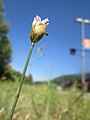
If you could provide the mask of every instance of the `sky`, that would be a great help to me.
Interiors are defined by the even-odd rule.
[[[3,0],[5,7],[5,14],[6,12],[5,18],[10,24],[10,29],[8,34],[12,47],[13,51],[12,60],[11,64],[14,69],[21,72],[23,71],[24,66],[29,50],[31,42],[29,36],[30,36],[31,26],[33,19],[36,15],[38,15],[43,19],[48,18],[49,20],[49,24],[47,28],[47,32],[49,35],[42,38],[42,40],[35,44],[35,45],[28,67],[26,75],[31,74],[32,74],[33,78],[35,81],[42,80],[47,80],[52,79],[56,77],[68,74],[76,74],[81,73],[81,51],[77,50],[76,54],[72,56],[69,52],[71,47],[72,48],[81,49],[82,38],[81,37],[81,24],[75,22],[76,17],[77,18],[90,19],[90,0],[39,0]],[[85,60],[86,66],[85,70],[86,72],[90,71],[90,68],[89,59],[90,54],[86,52],[86,55]],[[90,25],[86,25],[85,28],[85,37],[86,37],[90,38]],[[39,48],[43,46],[44,45],[45,46],[42,52],[46,54],[41,55],[37,52]]]

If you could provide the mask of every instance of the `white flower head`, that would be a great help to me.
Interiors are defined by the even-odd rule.
[[[43,20],[41,20],[41,18],[37,15],[34,19],[32,23],[32,31],[30,35],[30,37],[31,41],[35,43],[39,41],[44,35],[48,35],[46,32],[46,28],[49,23],[49,19],[47,18]]]
[[[41,24],[41,23],[46,25],[46,27],[49,23],[49,19],[47,18],[41,21],[41,18],[37,15],[34,19],[32,25],[33,27],[33,25],[37,25]]]

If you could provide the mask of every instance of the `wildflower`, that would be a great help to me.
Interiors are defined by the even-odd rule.
[[[30,38],[32,43],[36,43],[37,42],[44,36],[48,35],[48,33],[46,33],[46,28],[49,23],[49,19],[47,18],[41,21],[41,18],[37,15],[34,19],[32,25],[32,30],[30,34]]]
[[[18,101],[18,97],[19,98],[23,83],[23,82],[25,79],[25,75],[29,62],[29,61],[31,57],[31,56],[35,43],[39,41],[44,35],[48,35],[46,32],[46,28],[48,24],[49,21],[47,17],[46,19],[41,21],[41,18],[38,16],[37,15],[35,19],[34,17],[34,20],[32,24],[32,31],[30,35],[30,37],[32,44],[31,44],[29,52],[27,58],[23,71],[20,82],[19,86],[18,86],[14,101],[10,112],[9,120],[12,120],[14,116],[14,112]],[[19,113],[15,114],[15,117],[18,117],[19,114],[17,114]],[[3,111],[1,110],[0,110],[1,113]]]

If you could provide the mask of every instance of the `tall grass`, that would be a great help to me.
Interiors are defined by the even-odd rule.
[[[89,116],[90,110],[90,94],[88,93],[81,93],[83,92],[76,89],[73,90],[73,89],[65,91],[66,90],[58,90],[50,84],[49,85],[49,86],[44,84],[42,85],[32,85],[32,86],[24,84],[23,88],[22,89],[19,101],[14,114],[14,119],[16,116],[16,120],[89,120],[90,118],[90,114]],[[13,97],[14,93],[15,94],[18,83],[16,82],[0,82],[0,120],[8,120],[9,113],[11,108]]]

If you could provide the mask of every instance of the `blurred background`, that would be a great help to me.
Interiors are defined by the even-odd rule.
[[[31,42],[29,36],[30,36],[31,26],[33,20],[36,15],[38,15],[43,19],[48,18],[49,20],[49,24],[47,28],[47,31],[49,35],[48,37],[45,37],[38,43],[35,46],[29,66],[27,71],[26,76],[32,76],[34,81],[41,81],[51,79],[53,79],[60,76],[66,75],[77,74],[81,74],[81,53],[82,43],[81,28],[81,24],[75,22],[75,19],[78,18],[86,19],[90,19],[90,15],[89,14],[90,8],[89,6],[90,2],[89,0],[85,1],[79,0],[71,1],[73,0],[65,1],[67,0],[59,1],[44,0],[46,1],[38,0],[37,2],[34,0],[23,0],[14,0],[16,1],[8,0],[10,1],[4,0],[0,0],[0,78],[9,77],[13,74],[13,78],[10,79],[16,79],[16,74],[21,74],[26,60],[29,49]],[[88,73],[90,72],[90,66],[89,62],[90,56],[90,52],[85,52],[85,72]],[[85,37],[86,37],[90,38],[90,25],[88,24],[89,25],[85,25]],[[72,56],[70,52],[71,48],[75,49],[75,52]]]

